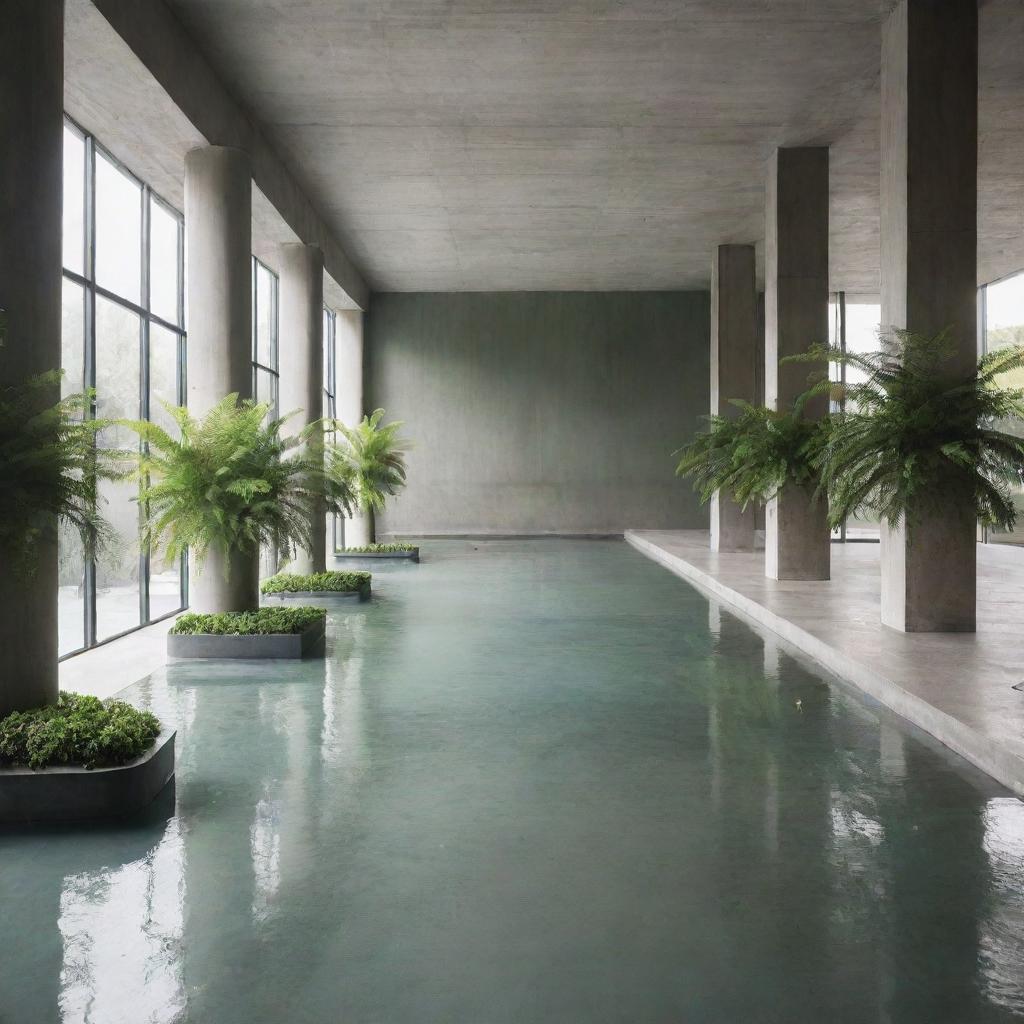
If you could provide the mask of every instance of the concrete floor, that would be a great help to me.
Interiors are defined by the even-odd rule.
[[[130,826],[0,834],[0,1019],[21,1022],[288,1024],[408,1024],[827,1022],[999,1024],[1024,1018],[1019,952],[1024,944],[1024,804],[882,708],[869,708],[851,692],[619,541],[428,541],[422,564],[375,567],[374,600],[330,616],[327,658],[301,663],[174,665],[159,669],[124,693],[179,729],[177,788]]]
[[[903,634],[882,626],[879,620],[879,546],[874,544],[832,544],[832,579],[827,582],[778,582],[764,577],[764,552],[715,554],[709,550],[709,534],[701,531],[628,531],[627,539],[650,557],[697,584],[779,634],[832,671],[913,722],[1018,793],[1024,796],[1024,692],[1012,688],[1024,679],[1024,550],[1009,546],[981,544],[978,548],[978,630],[976,634]]]

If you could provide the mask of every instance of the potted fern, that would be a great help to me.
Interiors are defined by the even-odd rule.
[[[320,420],[294,436],[281,436],[282,418],[270,419],[268,404],[242,400],[231,393],[199,419],[185,409],[167,406],[181,435],[174,438],[155,422],[129,422],[144,442],[134,474],[139,478],[145,541],[153,548],[162,548],[170,561],[188,550],[193,564],[200,572],[208,561],[228,577],[239,574],[231,608],[181,616],[169,633],[169,652],[175,657],[299,657],[316,648],[325,631],[324,609],[260,609],[256,567],[260,545],[273,546],[288,559],[299,548],[310,548],[312,516],[322,511],[348,514],[353,495],[348,469],[324,458],[323,424]]]
[[[675,471],[680,476],[691,478],[703,504],[709,502],[716,491],[723,491],[745,509],[753,502],[764,506],[785,487],[790,486],[806,491],[814,500],[821,500],[817,469],[817,462],[828,431],[828,421],[823,419],[809,420],[804,417],[804,407],[814,393],[809,391],[796,400],[791,410],[775,410],[741,400],[730,401],[740,411],[733,417],[715,415],[709,416],[709,429],[674,454],[680,458]]]
[[[338,422],[334,425],[341,439],[328,447],[328,470],[351,483],[355,505],[365,519],[370,543],[336,552],[336,556],[343,559],[392,558],[419,560],[419,548],[410,544],[375,544],[375,514],[383,509],[387,500],[405,486],[406,478],[405,454],[411,445],[398,435],[402,425],[399,421],[383,424],[384,409],[377,409],[353,428]]]
[[[806,359],[844,362],[860,371],[864,379],[844,386],[845,410],[832,417],[831,427],[815,461],[829,495],[830,520],[835,524],[863,510],[871,511],[892,529],[904,522],[910,535],[924,518],[957,506],[984,524],[1010,530],[1018,517],[1012,491],[1024,481],[1024,438],[1006,429],[1010,425],[1024,426],[1024,388],[1005,386],[1007,376],[1024,368],[1024,347],[1010,346],[985,355],[966,379],[952,369],[957,356],[949,329],[930,336],[895,329],[880,336],[880,347],[874,352],[854,353],[820,347],[810,350]]]

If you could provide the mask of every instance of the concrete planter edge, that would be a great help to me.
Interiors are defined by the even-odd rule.
[[[371,595],[371,585],[367,584],[358,590],[352,591],[309,591],[265,593],[260,596],[266,601],[284,601],[297,599],[306,604],[311,600],[322,601],[334,600],[351,601],[357,601],[368,600]]]

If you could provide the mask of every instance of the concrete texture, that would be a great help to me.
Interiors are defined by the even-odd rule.
[[[739,412],[729,401],[736,399],[759,404],[755,381],[757,361],[764,361],[763,337],[758,330],[755,250],[753,245],[723,245],[717,247],[712,260],[711,291],[710,413],[731,418]],[[753,550],[755,543],[756,516],[753,504],[744,510],[731,498],[715,493],[710,504],[710,530],[712,550]]]
[[[826,147],[779,149],[770,166],[767,179],[765,253],[765,403],[769,408],[788,410],[799,395],[807,389],[809,374],[827,371],[825,364],[779,364],[785,357],[803,354],[812,344],[828,342],[829,153]],[[830,534],[825,503],[813,503],[805,490],[788,484],[766,508],[765,571],[771,578],[802,580],[829,578]],[[813,419],[827,412],[828,396],[821,396],[805,404],[804,415]]]
[[[113,767],[86,769],[81,767],[61,766],[38,770],[0,767],[0,824],[5,825],[82,822],[94,822],[131,817],[150,804],[173,778],[175,763],[175,731],[164,728],[147,751],[127,764]]]
[[[0,47],[0,134],[7,148],[0,163],[0,305],[6,325],[0,338],[0,387],[21,385],[29,377],[61,368],[61,327],[63,3],[58,0],[15,0],[4,7]],[[57,605],[58,593],[56,525],[36,544],[34,573],[29,579],[18,579],[6,563],[0,569],[0,719],[13,710],[53,703],[57,697]],[[58,387],[42,394],[40,409],[60,399]]]
[[[175,794],[159,819],[74,833],[0,834],[4,927],[0,932],[0,982],[4,1015],[17,1024],[283,1024],[738,1024],[1010,1024],[1024,1003],[1022,895],[1024,804],[937,743],[826,674],[770,631],[753,628],[619,541],[426,542],[422,566],[384,566],[373,582],[383,599],[332,616],[326,659],[258,663],[175,663],[123,694],[179,731]]]
[[[408,457],[408,486],[378,519],[381,535],[578,533],[610,534],[640,521],[652,527],[707,526],[691,485],[674,477],[672,453],[695,433],[708,406],[709,301],[707,293],[519,294],[375,295],[367,321],[366,406],[386,408],[388,417],[404,421],[403,433],[415,444]]]
[[[321,251],[315,246],[291,245],[281,248],[278,261],[279,273],[279,408],[282,415],[295,413],[284,425],[285,434],[297,435],[311,423],[321,419],[323,400],[323,261]],[[311,527],[312,545],[309,551],[298,551],[289,564],[289,571],[301,574],[323,572],[326,567],[326,514],[321,510],[313,516]]]
[[[1021,681],[1019,624],[1024,613],[1024,551],[1000,545],[979,545],[978,634],[906,634],[887,629],[879,622],[879,546],[868,544],[834,545],[832,581],[797,585],[766,579],[755,553],[709,553],[706,533],[684,531],[628,531],[625,538],[642,552],[778,634],[831,671],[926,732],[1017,793],[1024,797],[1024,700],[1014,686]]]
[[[978,16],[976,0],[900,0],[883,29],[882,70],[881,206],[882,324],[929,335],[950,327],[958,356],[949,365],[951,381],[966,379],[973,373],[978,352],[976,276],[977,227],[978,81]],[[911,532],[905,526],[882,530],[882,621],[893,628],[910,631],[969,631],[975,628],[975,519],[965,508],[956,508],[955,493],[945,488],[945,515],[921,517]]]

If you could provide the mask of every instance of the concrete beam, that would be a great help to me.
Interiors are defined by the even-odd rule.
[[[259,123],[237,102],[163,0],[94,0],[96,7],[192,123],[212,145],[242,149],[250,155],[254,183],[278,211],[302,243],[318,246],[322,250],[325,269],[357,307],[366,309],[369,297],[367,285],[305,194],[287,164],[269,144]]]
[[[949,370],[953,379],[970,377],[977,360],[976,294],[978,107],[978,9],[974,0],[901,0],[884,23],[882,41],[881,200],[882,324],[929,335],[951,326],[958,350]],[[912,526],[892,530],[882,525],[882,622],[902,631],[975,631],[977,527],[967,501],[948,493],[942,514],[911,512]]]
[[[0,135],[10,147],[0,163],[0,309],[5,310],[6,330],[0,338],[0,386],[16,385],[37,374],[61,368],[63,52],[63,0],[15,0],[4,7],[4,25],[0,38]],[[58,691],[57,553],[56,522],[52,531],[38,541],[34,576],[20,580],[6,564],[0,572],[0,718],[12,711],[56,702]],[[39,405],[54,403],[59,397],[56,387]]]
[[[814,343],[828,340],[829,152],[827,147],[777,149],[770,166],[766,196],[765,401],[770,408],[785,409],[807,388],[808,375],[815,368],[807,364],[780,366],[782,357],[803,353]],[[789,484],[766,507],[766,576],[786,580],[823,580],[829,578],[830,538],[825,500],[813,501],[810,492]],[[808,404],[806,416],[823,415],[827,410],[827,396]]]
[[[187,255],[188,406],[194,415],[202,415],[228,394],[237,393],[240,399],[253,398],[252,354],[251,217],[251,167],[248,155],[240,149],[210,146],[191,151],[185,159],[185,208]],[[258,607],[259,552],[225,552],[210,548],[203,568],[193,570],[190,589],[192,609],[204,612],[244,611]]]
[[[281,248],[277,263],[280,275],[279,334],[279,407],[282,415],[295,413],[285,424],[286,433],[296,435],[321,417],[323,400],[323,273],[322,254],[316,246],[288,245]],[[325,572],[326,540],[326,516],[322,513],[313,516],[311,531],[313,543],[310,550],[297,552],[288,571],[303,573]]]
[[[763,346],[758,344],[758,305],[755,250],[754,245],[719,245],[712,260],[711,289],[711,377],[710,410],[713,415],[734,416],[739,411],[729,403],[731,399],[741,399],[753,403],[758,401],[755,378],[757,361],[763,359]],[[750,505],[745,511],[731,498],[715,493],[710,506],[711,549],[715,551],[753,550],[755,542],[755,509]]]

